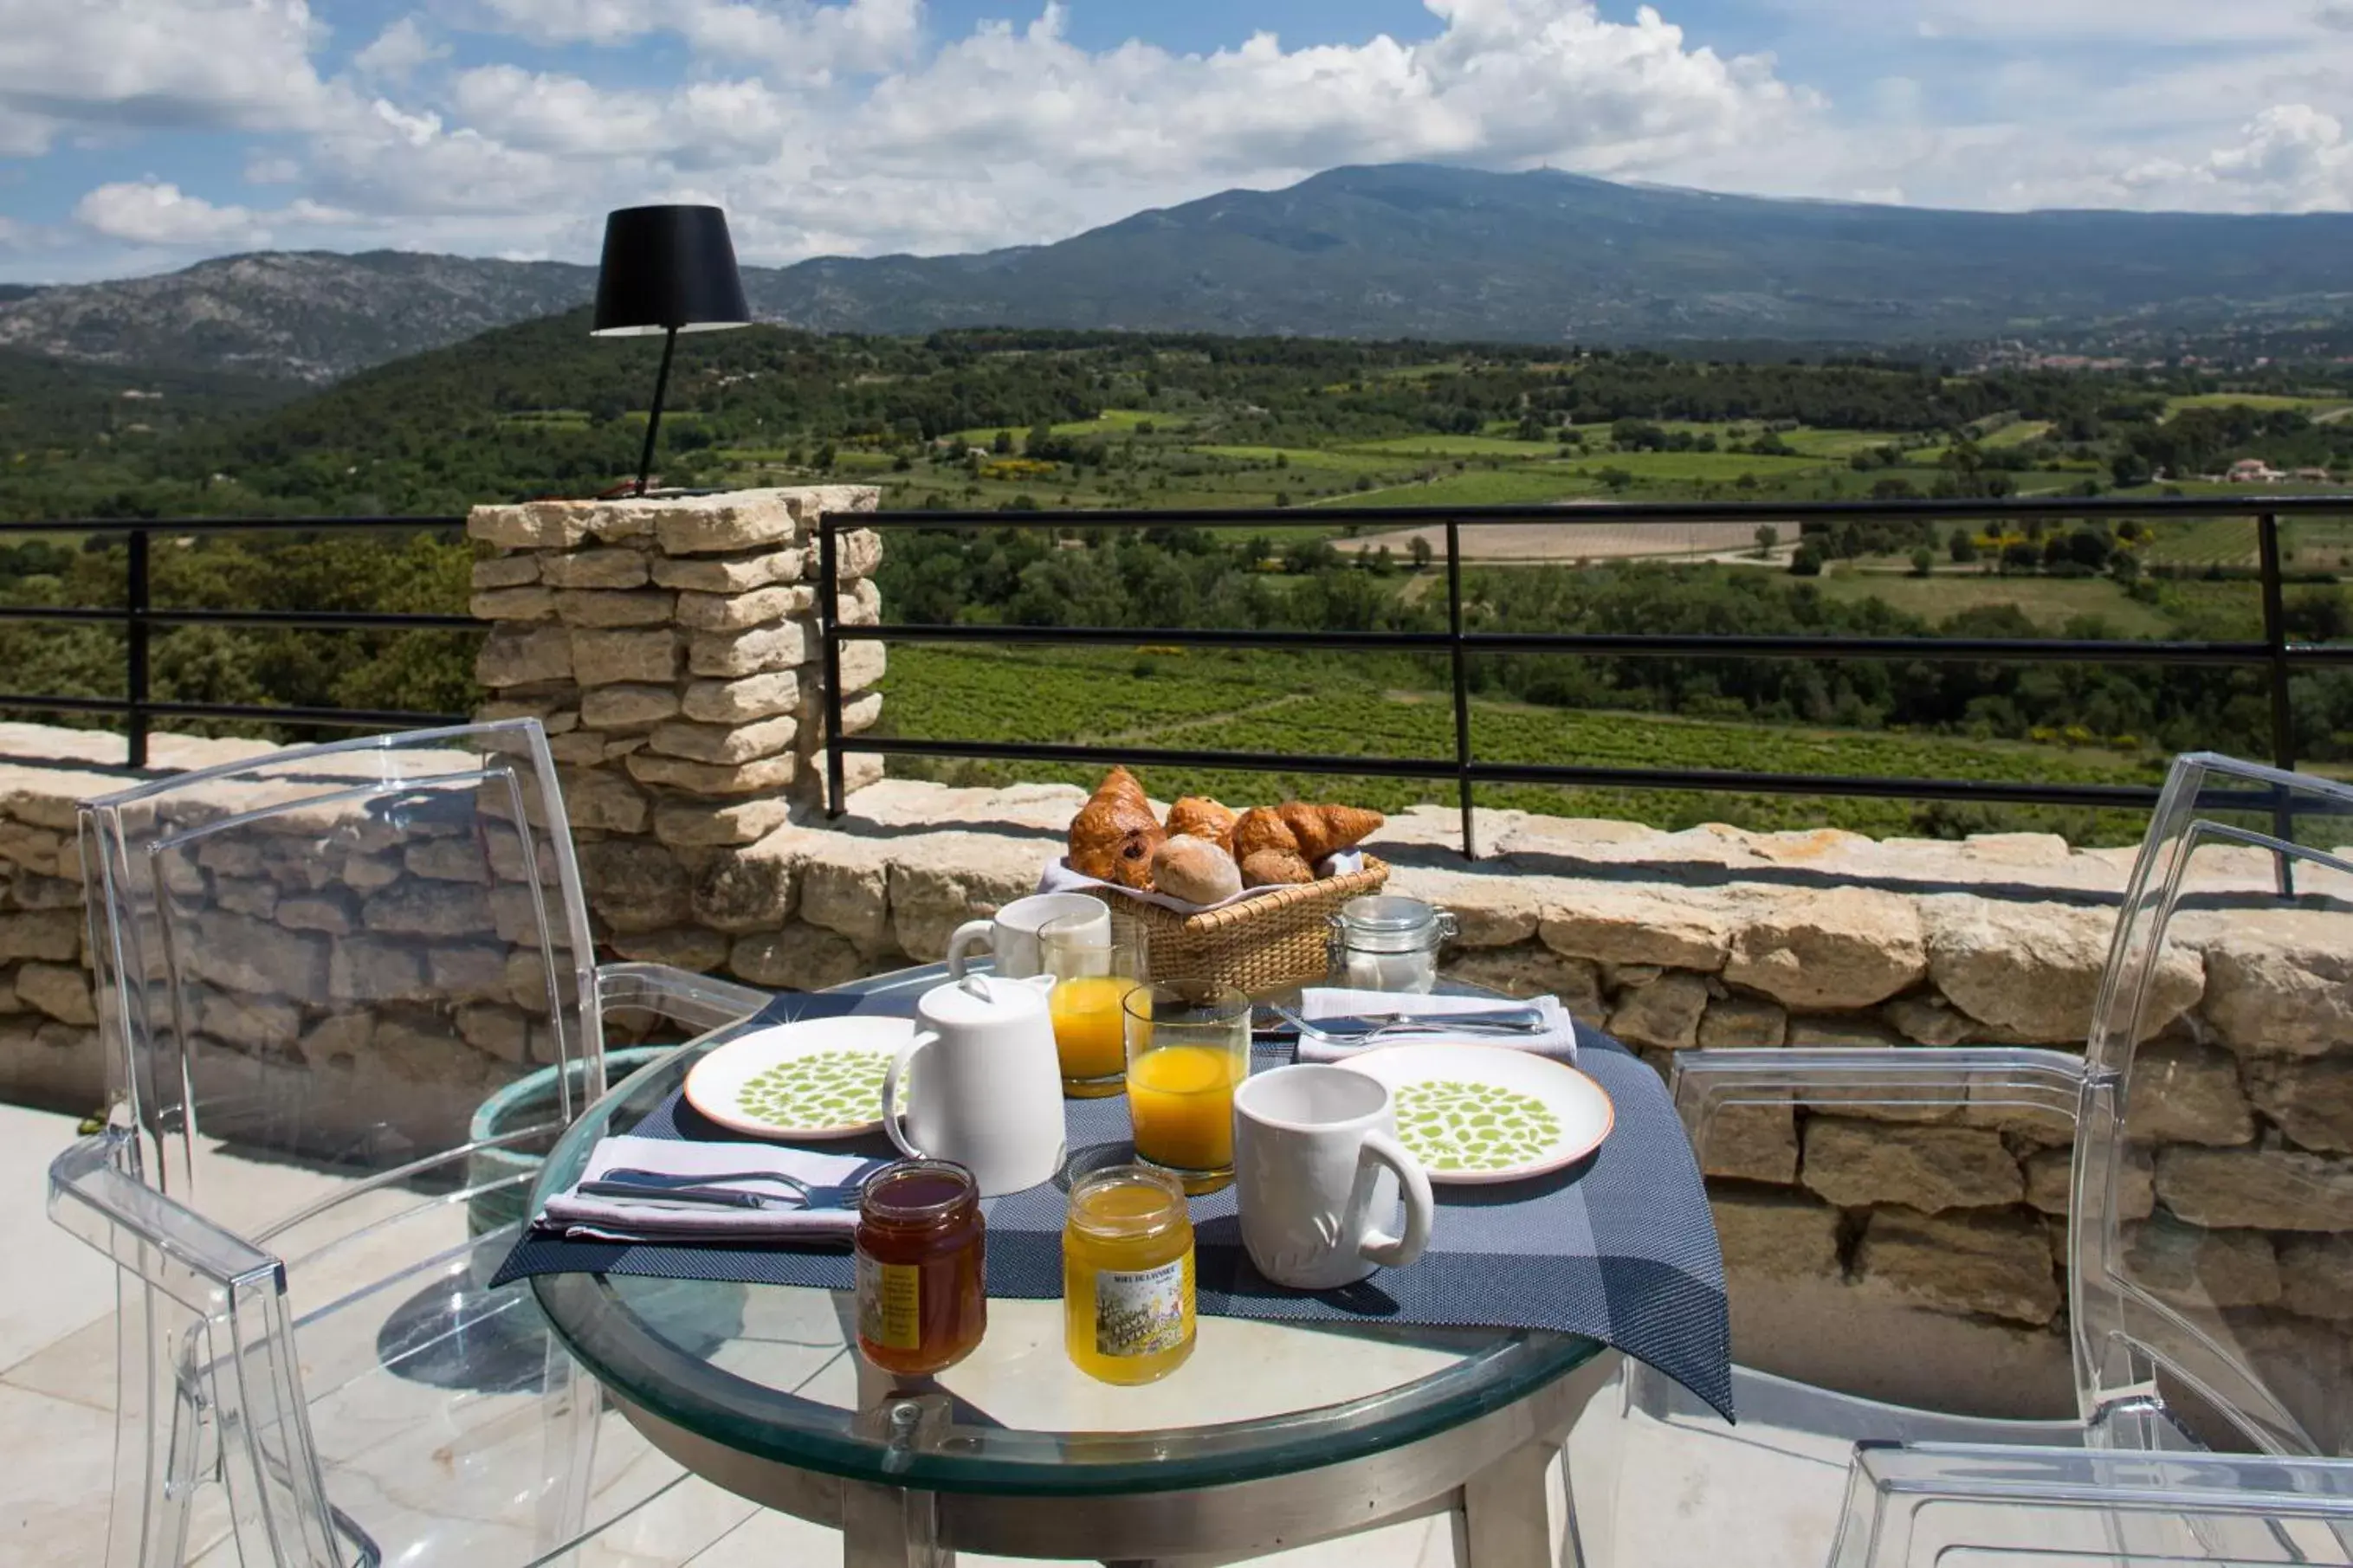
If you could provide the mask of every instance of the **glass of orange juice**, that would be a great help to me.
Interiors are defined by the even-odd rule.
[[[1138,1161],[1175,1175],[1189,1194],[1216,1191],[1233,1180],[1233,1090],[1249,1073],[1251,1005],[1248,996],[1235,988],[1191,983],[1139,985],[1124,997],[1127,1089]]]
[[[1049,1004],[1065,1093],[1070,1098],[1104,1098],[1119,1093],[1124,1085],[1125,1063],[1122,1002],[1144,979],[1140,950],[1134,938],[1119,936],[1101,915],[1071,915],[1050,921],[1039,930],[1041,972],[1055,980]]]

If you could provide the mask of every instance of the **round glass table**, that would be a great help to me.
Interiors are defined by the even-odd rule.
[[[1569,1427],[1619,1359],[1592,1340],[1530,1331],[1455,1331],[1369,1324],[1302,1326],[1203,1316],[1191,1360],[1158,1384],[1120,1388],[1087,1378],[1065,1356],[1060,1301],[991,1299],[987,1338],[967,1360],[934,1379],[899,1380],[867,1364],[854,1349],[854,1307],[846,1292],[606,1275],[544,1274],[531,1282],[552,1329],[648,1440],[691,1470],[756,1502],[843,1531],[849,1568],[940,1563],[956,1549],[1011,1556],[1127,1561],[1271,1551],[1446,1509],[1460,1509],[1474,1568],[1550,1568],[1556,1558],[1544,1478]],[[532,1206],[575,1178],[597,1138],[632,1124],[675,1091],[696,1059],[739,1031],[730,1027],[688,1044],[617,1087],[566,1131],[550,1155]],[[944,980],[938,965],[879,976],[841,990],[913,995]]]

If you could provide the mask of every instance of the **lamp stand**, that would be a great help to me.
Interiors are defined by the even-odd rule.
[[[646,492],[678,332],[676,327],[666,330],[664,346],[641,456],[635,494],[642,497]]]

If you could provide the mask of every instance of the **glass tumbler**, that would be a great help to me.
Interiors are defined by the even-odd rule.
[[[1050,1008],[1065,1095],[1071,1098],[1104,1098],[1120,1093],[1125,1080],[1123,1001],[1143,980],[1141,952],[1133,938],[1120,936],[1099,916],[1074,915],[1057,918],[1039,929],[1041,973],[1053,978]]]
[[[1249,1073],[1251,1004],[1239,989],[1192,983],[1140,984],[1124,998],[1127,1087],[1137,1159],[1176,1177],[1187,1194],[1210,1193],[1233,1180],[1233,1090]]]

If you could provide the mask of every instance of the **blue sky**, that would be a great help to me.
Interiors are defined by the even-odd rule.
[[[261,247],[405,248],[587,259],[608,206],[678,197],[725,204],[747,258],[778,263],[823,253],[944,252],[1054,239],[1134,211],[1242,184],[1272,189],[1334,163],[1418,159],[1507,170],[1546,164],[1600,175],[1771,195],[2006,208],[2085,205],[2293,211],[2353,205],[2353,0],[0,0],[0,279],[58,279],[167,269],[209,255]]]

